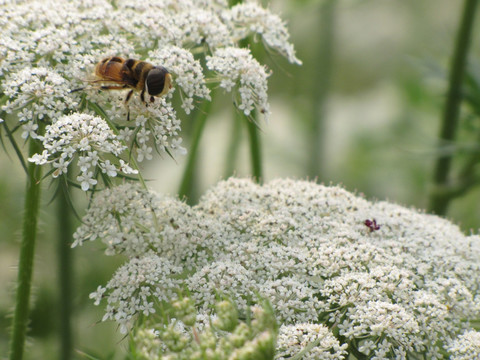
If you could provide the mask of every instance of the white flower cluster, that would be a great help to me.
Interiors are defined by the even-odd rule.
[[[299,324],[287,325],[281,326],[277,341],[277,351],[275,359],[280,360],[286,360],[293,357],[310,346],[311,351],[306,351],[302,359],[307,360],[315,360],[319,359],[326,360],[333,360],[340,359],[346,355],[347,344],[340,345],[339,341],[333,335],[327,327],[321,324],[297,323]]]
[[[182,106],[187,114],[194,109],[194,97],[210,100],[209,89],[206,87],[202,67],[199,61],[194,58],[193,54],[189,51],[180,47],[168,45],[161,49],[157,49],[149,53],[149,61],[153,63],[161,63],[173,73],[176,74],[176,84],[182,91]]]
[[[176,291],[181,284],[180,280],[174,280],[174,274],[177,278],[182,268],[174,266],[169,262],[153,253],[149,251],[138,259],[133,259],[118,270],[116,274],[109,282],[105,288],[109,290],[107,311],[102,320],[115,320],[120,326],[120,332],[126,334],[132,317],[140,313],[146,316],[150,314],[155,313],[154,304],[163,300],[168,301],[176,296]],[[106,290],[100,286],[95,293],[90,294],[90,298],[95,299],[95,303],[99,303]]]
[[[294,54],[285,25],[278,16],[252,2],[245,6],[238,5],[232,8],[223,0],[140,1],[130,0],[112,2],[107,0],[90,1],[78,0],[52,3],[47,0],[5,1],[0,4],[0,80],[1,84],[0,103],[5,103],[1,110],[11,113],[10,118],[16,115],[23,124],[24,137],[37,137],[38,121],[56,122],[62,115],[75,111],[109,118],[111,122],[123,129],[124,139],[131,141],[138,160],[151,159],[154,145],[159,153],[186,153],[180,145],[180,122],[172,105],[173,90],[163,98],[145,105],[136,93],[126,107],[124,101],[129,90],[102,91],[93,74],[95,66],[102,59],[113,56],[150,61],[155,65],[165,66],[174,77],[174,85],[178,86],[183,108],[187,114],[195,107],[197,101],[209,101],[210,97],[204,75],[209,69],[204,69],[198,59],[210,56],[210,68],[219,73],[223,87],[229,91],[238,91],[240,110],[249,115],[255,106],[268,113],[266,70],[250,57],[248,50],[238,48],[238,41],[253,32],[261,34],[265,44],[285,56],[293,63],[299,63]],[[128,113],[135,122],[127,122]],[[84,87],[83,91],[69,92]]]
[[[47,126],[45,135],[37,137],[42,141],[44,150],[41,154],[35,154],[28,160],[39,165],[51,163],[55,169],[52,176],[57,177],[67,172],[70,164],[76,159],[80,174],[76,177],[85,192],[98,183],[93,174],[98,170],[109,177],[116,177],[119,170],[125,174],[134,174],[138,173],[121,159],[117,165],[108,159],[108,155],[114,155],[114,159],[118,158],[126,148],[121,142],[116,139],[113,132],[102,118],[84,114],[75,113],[60,118],[55,123]]]
[[[218,292],[227,293],[242,308],[256,292],[266,297],[273,305],[278,319],[284,326],[295,326],[323,334],[322,330],[313,326],[323,325],[331,329],[329,335],[318,335],[336,349],[337,359],[344,359],[344,344],[371,359],[405,359],[413,354],[431,359],[441,359],[452,339],[469,327],[468,321],[480,318],[480,236],[464,236],[456,226],[445,220],[386,202],[371,203],[338,187],[326,187],[303,181],[279,180],[260,186],[249,180],[231,179],[220,183],[205,195],[197,206],[191,207],[174,198],[156,196],[127,185],[97,195],[76,235],[75,245],[99,238],[106,244],[108,253],[123,253],[136,262],[150,250],[158,256],[158,261],[171,265],[171,274],[181,267],[184,283],[199,308],[209,312]],[[112,281],[103,291],[108,303],[112,289],[120,289],[123,284]],[[292,344],[315,342],[315,337],[307,336],[304,340],[293,334]],[[119,310],[110,305],[106,316],[111,319]],[[165,290],[168,284],[159,279],[158,286]],[[126,276],[121,268],[113,279]],[[121,309],[130,315],[141,310]],[[135,293],[126,288],[124,296],[128,297]],[[339,343],[326,341],[334,335]],[[283,329],[285,333],[296,334],[293,330]]]
[[[264,66],[260,65],[252,56],[249,49],[229,47],[218,49],[213,56],[207,56],[207,67],[216,73],[220,81],[220,86],[230,92],[234,88],[239,89],[234,93],[239,95],[239,99],[234,99],[239,109],[247,116],[257,107],[267,118],[269,114],[269,107],[267,93],[267,78],[269,75]]]
[[[17,112],[19,122],[24,123],[23,127],[24,131],[23,138],[31,137],[36,138],[36,131],[38,127],[37,121],[46,118],[51,119],[55,119],[61,116],[66,109],[77,107],[77,103],[70,94],[70,90],[68,82],[56,72],[43,67],[29,67],[20,70],[9,75],[6,81],[1,86],[3,94],[7,97],[7,102],[0,108],[8,114]]]
[[[263,40],[268,47],[276,51],[286,57],[291,63],[295,63],[301,65],[302,63],[295,55],[294,47],[289,41],[289,34],[285,24],[278,15],[272,13],[268,10],[261,7],[254,1],[241,3],[231,8],[231,10],[223,13],[223,18],[230,24],[234,26],[233,31],[236,37],[240,39],[245,37],[252,33],[261,35]]]
[[[83,218],[84,226],[79,227],[74,235],[73,247],[80,245],[86,240],[95,240],[100,237],[107,245],[106,254],[111,255],[124,253],[130,256],[140,256],[148,251],[148,243],[155,238],[156,227],[162,226],[162,222],[167,222],[171,220],[156,216],[152,211],[158,207],[155,194],[143,191],[138,187],[131,184],[123,184],[113,188],[104,190],[95,197],[95,206],[89,208],[87,215]],[[110,229],[104,234],[105,227]]]
[[[176,38],[181,41],[182,45],[188,48],[194,46],[200,45],[203,43],[211,49],[229,45],[233,45],[233,38],[226,24],[220,19],[219,14],[229,7],[211,8],[208,10],[197,5],[193,8],[186,8],[185,11],[176,14],[175,21],[178,30]]]
[[[454,360],[475,360],[480,358],[480,332],[472,330],[467,331],[452,342],[448,349],[451,354],[452,354],[451,359]]]

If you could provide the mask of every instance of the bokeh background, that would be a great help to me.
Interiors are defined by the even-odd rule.
[[[274,73],[268,82],[272,114],[268,123],[261,122],[261,137],[264,165],[264,182],[278,177],[309,178],[327,184],[340,184],[349,190],[364,194],[369,199],[383,199],[418,208],[426,208],[436,151],[437,137],[446,89],[446,76],[462,6],[462,1],[440,0],[318,0],[272,0],[268,6],[286,20],[302,66],[295,66],[255,45],[251,49]],[[96,308],[87,296],[101,284],[105,284],[123,259],[106,258],[101,251],[101,244],[88,244],[82,248],[72,250],[73,268],[74,347],[99,359],[122,358],[122,349],[127,346],[113,324],[100,322],[103,315],[102,306]],[[54,191],[46,184],[41,209],[42,213],[35,262],[31,328],[27,359],[53,359],[58,358],[58,287],[55,202],[50,203]],[[0,356],[7,353],[9,329],[13,304],[23,204],[24,174],[11,150],[8,157],[1,149],[0,162],[0,297]],[[233,141],[239,141],[238,153],[233,168],[237,177],[251,174],[245,123],[235,123],[230,96],[220,94],[215,104],[201,143],[193,202],[211,185],[228,175],[227,155]],[[173,194],[177,192],[185,163],[185,158],[170,159],[158,157],[144,166],[151,187],[160,192]],[[480,224],[480,191],[475,189],[452,202],[448,216],[466,232],[477,232]],[[474,33],[470,55],[471,67],[480,63],[480,37]],[[190,122],[185,118],[184,144],[188,150]],[[86,203],[86,197],[77,193],[77,204]],[[463,115],[469,116],[469,108],[464,108]],[[478,122],[479,118],[468,117],[469,121]],[[86,358],[76,352],[76,358]]]

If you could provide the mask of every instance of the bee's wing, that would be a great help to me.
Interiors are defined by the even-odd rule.
[[[124,68],[123,63],[114,61],[108,61],[107,63],[103,64],[100,70],[96,73],[97,79],[96,77],[95,82],[108,81],[120,83],[124,83]]]

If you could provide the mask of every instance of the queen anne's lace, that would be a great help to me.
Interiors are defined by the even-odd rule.
[[[282,325],[278,345],[280,357],[291,356],[309,344],[315,345],[307,359],[345,359],[346,344],[372,359],[403,359],[413,354],[439,360],[448,349],[460,359],[474,359],[479,356],[475,343],[476,333],[468,333],[453,341],[468,325],[468,320],[478,319],[480,315],[480,263],[480,237],[463,235],[457,227],[446,220],[385,202],[371,203],[338,187],[326,187],[303,181],[276,180],[261,187],[248,180],[231,179],[220,183],[208,192],[196,207],[190,207],[175,198],[158,196],[127,185],[98,194],[75,237],[75,245],[99,238],[105,243],[109,254],[122,253],[135,262],[153,253],[158,261],[171,267],[165,274],[180,272],[185,275],[181,285],[187,287],[198,308],[207,312],[215,302],[215,293],[228,293],[240,307],[245,307],[251,297],[258,293],[270,300]],[[121,317],[120,325],[127,327],[131,317],[145,309],[132,305],[144,301],[119,302],[111,294],[121,292],[124,285],[114,279],[126,276],[122,267],[106,287],[98,288],[108,302],[107,318],[118,312],[129,314],[129,318]],[[156,285],[166,291],[174,291],[176,276],[159,279]],[[373,231],[364,222],[374,219],[377,225]],[[133,287],[141,288],[136,278],[132,280]],[[460,357],[463,351],[476,357]],[[336,356],[323,357],[327,352]],[[128,297],[135,293],[129,288]]]
[[[267,96],[267,81],[268,73],[265,68],[258,63],[251,55],[248,49],[230,47],[218,49],[213,56],[207,57],[207,67],[217,73],[220,82],[220,86],[228,91],[237,90],[233,93],[238,94],[238,99],[234,99],[239,109],[247,116],[253,111],[255,107],[259,108],[260,112],[268,116],[269,112],[269,106]]]
[[[51,163],[55,169],[52,176],[57,177],[67,172],[71,162],[76,159],[80,173],[76,177],[85,192],[98,183],[92,176],[97,169],[110,177],[115,177],[118,171],[128,174],[134,174],[138,172],[124,163],[113,164],[107,157],[112,154],[114,159],[118,158],[126,148],[115,136],[113,132],[102,118],[84,114],[75,113],[61,118],[51,125],[47,126],[45,135],[39,137],[43,144],[44,149],[42,154],[36,154],[29,160],[39,165]]]
[[[289,34],[285,24],[278,15],[272,14],[269,10],[262,8],[259,4],[254,1],[241,3],[224,12],[223,17],[229,25],[233,27],[232,30],[237,38],[242,38],[252,33],[260,35],[267,46],[283,55],[292,63],[301,64],[302,62],[295,56],[295,52],[293,46],[289,41]]]
[[[452,353],[451,360],[474,360],[480,358],[480,332],[472,330],[469,330],[462,334],[451,343],[448,349]]]
[[[307,360],[316,360],[318,359],[333,360],[342,358],[348,353],[346,352],[347,344],[341,345],[326,326],[320,324],[302,323],[287,325],[282,326],[277,340],[277,352],[276,359],[281,360],[286,360],[294,356],[313,343],[317,344],[310,351],[306,352],[302,359]]]
[[[259,34],[266,45],[284,56],[293,63],[300,63],[294,54],[285,25],[278,17],[254,2],[229,8],[227,1],[218,0],[144,1],[115,1],[114,7],[108,0],[88,1],[80,0],[56,2],[54,7],[47,0],[3,1],[0,5],[0,105],[0,110],[6,112],[10,120],[15,115],[22,124],[22,138],[37,138],[39,128],[38,121],[53,123],[73,112],[81,112],[106,118],[122,130],[122,140],[129,142],[137,160],[151,159],[155,149],[162,154],[183,154],[187,151],[181,146],[180,121],[171,102],[175,92],[179,93],[183,110],[189,114],[200,101],[211,101],[205,77],[213,69],[215,78],[226,91],[231,91],[240,110],[248,115],[256,108],[268,116],[267,81],[268,71],[252,58],[248,50],[239,48],[239,40],[253,33]],[[164,66],[170,71],[174,79],[174,88],[164,97],[145,106],[135,93],[126,108],[124,101],[129,90],[98,91],[99,83],[91,84],[95,65],[102,59],[111,56],[140,59]],[[209,58],[208,67],[204,68],[194,55],[200,54]],[[84,86],[84,91],[70,92]],[[88,173],[82,181],[89,182]],[[127,122],[128,112],[132,121]]]

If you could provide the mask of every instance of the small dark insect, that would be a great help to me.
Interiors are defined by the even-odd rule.
[[[374,218],[373,220],[367,219],[364,223],[370,230],[370,232],[372,232],[380,229],[380,224],[379,226]]]

